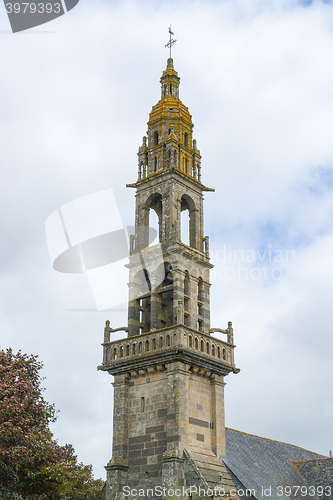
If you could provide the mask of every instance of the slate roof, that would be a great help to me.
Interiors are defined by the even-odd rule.
[[[260,500],[283,500],[289,497],[285,494],[279,495],[281,491],[278,486],[310,487],[299,468],[294,462],[328,459],[326,457],[306,450],[296,446],[252,435],[226,428],[226,456],[221,458],[229,470],[238,489],[243,485],[245,489],[254,490],[256,498]],[[293,498],[304,500],[317,500],[317,496],[310,495],[302,496],[300,490]],[[269,489],[265,495],[263,491]],[[292,492],[297,492],[295,487]]]
[[[202,478],[204,487],[214,490],[214,488],[220,488],[224,490],[226,496],[229,496],[230,489],[235,488],[235,487],[224,463],[211,451],[197,449],[194,448],[186,450],[185,452],[192,462],[198,475]],[[188,484],[192,484],[190,480]],[[192,479],[189,476],[188,479]]]

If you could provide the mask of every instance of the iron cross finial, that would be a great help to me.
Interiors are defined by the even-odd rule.
[[[177,40],[176,39],[172,39],[172,37],[174,34],[171,29],[171,24],[169,28],[170,39],[166,45],[164,46],[167,47],[170,49],[170,59],[171,57],[171,49],[174,44]]]

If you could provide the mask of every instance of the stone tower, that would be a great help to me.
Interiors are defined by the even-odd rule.
[[[138,180],[128,186],[136,189],[135,233],[131,238],[129,265],[129,304],[127,338],[110,342],[111,325],[106,321],[103,348],[103,364],[99,368],[114,375],[113,452],[107,467],[106,499],[124,499],[129,488],[151,492],[145,496],[161,498],[159,488],[165,488],[162,498],[171,498],[173,489],[179,498],[196,498],[195,488],[224,488],[226,498],[233,483],[219,457],[225,453],[224,376],[231,372],[237,373],[234,362],[233,328],[230,321],[226,330],[210,328],[209,272],[212,267],[209,258],[209,239],[204,235],[203,220],[203,191],[214,191],[201,183],[201,156],[193,136],[193,125],[191,115],[179,98],[179,78],[172,61],[170,57],[161,78],[161,98],[151,111],[148,123],[148,135],[144,137],[138,153]],[[156,212],[159,223],[159,243],[150,246],[149,218],[152,210]],[[184,210],[188,214],[189,238],[186,243],[181,241],[181,214]],[[225,342],[210,335],[215,331],[226,333]]]

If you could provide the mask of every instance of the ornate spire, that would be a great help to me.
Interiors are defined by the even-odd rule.
[[[167,63],[167,67],[163,72],[162,76],[160,80],[161,86],[161,98],[174,97],[179,98],[179,87],[180,79],[177,72],[175,70],[173,64],[173,59],[168,57]]]
[[[169,170],[174,170],[196,184],[200,184],[200,189],[208,191],[214,191],[201,183],[201,156],[196,141],[193,137],[193,126],[192,117],[188,109],[179,98],[179,87],[180,79],[174,67],[172,58],[168,58],[166,67],[160,79],[161,85],[161,99],[153,106],[149,116],[147,135],[143,140],[138,152],[138,182],[145,182],[150,180],[152,176],[166,175]],[[128,186],[136,187],[136,183]]]

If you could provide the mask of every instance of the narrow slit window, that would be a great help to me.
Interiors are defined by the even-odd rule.
[[[144,412],[145,410],[145,397],[141,397],[141,411]]]

